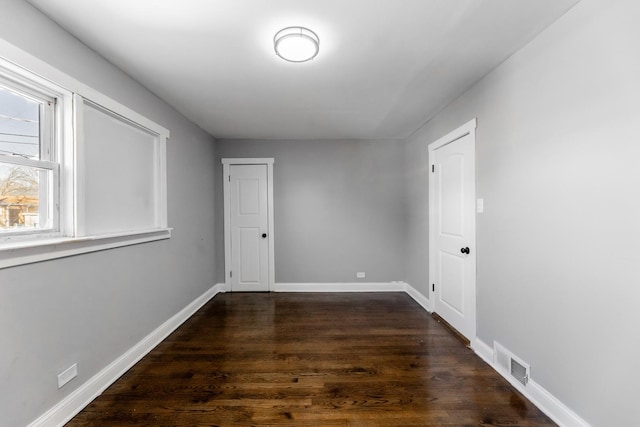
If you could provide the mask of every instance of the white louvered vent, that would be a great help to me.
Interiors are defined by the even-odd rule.
[[[525,363],[504,347],[498,343],[494,341],[494,363],[497,367],[500,370],[506,375],[511,377],[526,387],[530,377],[530,365]]]

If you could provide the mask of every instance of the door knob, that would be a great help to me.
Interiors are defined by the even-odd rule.
[[[264,232],[261,237],[264,238],[268,237],[267,236],[266,232],[265,234]]]
[[[464,247],[466,248],[461,248],[461,253],[465,254],[469,254],[470,252],[470,251],[469,247]]]

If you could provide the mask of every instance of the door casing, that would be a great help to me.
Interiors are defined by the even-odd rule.
[[[437,278],[435,277],[437,257],[435,234],[437,229],[435,221],[435,200],[436,194],[435,181],[432,177],[432,171],[435,164],[436,150],[442,147],[468,135],[471,139],[473,162],[475,165],[475,131],[477,124],[477,120],[475,118],[432,143],[428,147],[429,169],[429,285],[429,303],[431,311],[435,311],[435,293],[432,284],[437,284]],[[471,282],[469,287],[472,294],[472,316],[471,314],[472,325],[467,337],[474,349],[477,338],[476,281],[477,249],[476,234],[476,223],[475,210],[472,218],[471,225],[472,229],[469,234],[470,238],[470,246],[472,250],[470,254],[472,265],[472,277],[469,278]],[[468,190],[472,192],[472,200],[476,200],[475,184],[476,180],[474,167],[472,188]]]
[[[231,238],[230,189],[229,174],[231,165],[267,165],[267,175],[268,231],[268,266],[269,270],[268,277],[268,281],[269,291],[274,291],[275,277],[274,243],[275,239],[273,199],[273,172],[274,158],[222,158],[223,170],[224,217],[225,263],[225,284],[227,290],[231,290],[231,277],[232,261]]]

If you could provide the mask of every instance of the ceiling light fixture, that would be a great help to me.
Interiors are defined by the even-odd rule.
[[[308,61],[314,58],[319,53],[319,38],[316,33],[304,27],[294,26],[285,28],[277,32],[274,38],[274,48],[277,55],[286,61],[299,63]]]

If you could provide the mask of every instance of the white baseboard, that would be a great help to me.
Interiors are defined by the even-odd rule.
[[[537,407],[561,427],[590,427],[589,424],[540,385],[531,378],[526,387],[506,375],[494,365],[493,358],[493,348],[488,345],[477,337],[471,340],[471,347],[477,355],[493,368]],[[428,312],[432,312],[430,301],[408,283],[404,283],[406,293],[409,295]]]
[[[488,364],[537,407],[561,427],[591,427],[588,423],[535,381],[531,378],[526,386],[504,374],[493,362],[493,349],[488,345],[478,338],[476,338],[472,347],[476,354]]]
[[[225,292],[226,288],[224,284],[217,284],[203,294],[171,318],[165,322],[113,362],[95,375],[90,379],[29,425],[29,427],[39,427],[62,426],[72,418],[119,378],[136,363],[146,355],[218,293]]]
[[[316,292],[404,292],[410,296],[424,309],[430,313],[432,312],[431,306],[429,300],[422,294],[406,282],[398,281],[382,282],[362,283],[358,282],[344,283],[276,283],[273,290],[275,292],[307,292],[311,293]]]
[[[366,283],[355,282],[351,283],[276,283],[273,290],[275,292],[329,292],[333,293],[340,292],[405,292],[405,287],[403,282],[382,282]]]
[[[403,282],[404,288],[406,293],[410,296],[425,310],[431,314],[433,310],[431,304],[428,298],[407,283]]]
[[[488,364],[493,367],[493,351],[492,347],[488,346],[485,342],[477,338],[472,342],[472,348],[477,355]]]

